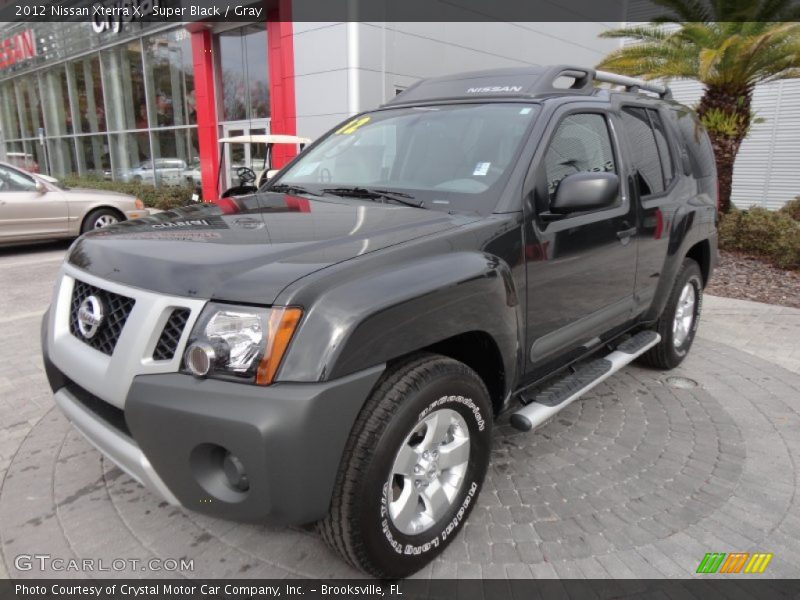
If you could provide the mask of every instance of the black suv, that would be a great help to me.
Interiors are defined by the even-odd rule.
[[[171,503],[228,519],[318,524],[323,538],[353,565],[377,576],[400,577],[414,572],[440,553],[458,532],[476,501],[489,463],[493,419],[506,408],[515,427],[531,430],[635,358],[667,370],[685,359],[697,328],[703,290],[717,261],[716,182],[713,154],[706,133],[691,110],[670,100],[668,88],[585,68],[561,66],[469,73],[421,81],[379,109],[357,115],[317,140],[256,194],[163,213],[83,235],[68,251],[43,328],[43,358],[56,402],[79,430],[126,472]],[[624,92],[599,88],[598,81],[623,86]]]

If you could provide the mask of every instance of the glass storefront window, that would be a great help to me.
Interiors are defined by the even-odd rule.
[[[51,138],[47,140],[48,150],[50,157],[50,175],[57,177],[62,177],[69,174],[77,172],[77,166],[75,160],[74,138],[70,137],[64,137],[60,138]]]
[[[21,137],[33,137],[38,136],[38,129],[43,126],[42,111],[40,100],[38,85],[38,78],[35,76],[24,76],[15,80],[15,84],[16,102],[19,109],[21,120]]]
[[[159,185],[189,185],[192,181],[191,167],[198,159],[198,151],[197,132],[196,128],[182,128],[180,129],[161,129],[153,131],[153,147],[154,167],[156,171],[156,180]]]
[[[170,31],[157,33],[47,67],[39,72],[21,74],[0,84],[0,124],[9,160],[28,170],[60,177],[74,173],[161,185],[183,184],[199,180],[194,78],[190,34],[181,27]],[[39,142],[39,128],[44,130],[45,146]],[[250,97],[245,89],[241,95],[249,107]],[[240,49],[245,44],[239,34]]]
[[[9,163],[27,171],[35,173],[44,172],[45,168],[44,153],[40,144],[36,141],[15,141],[6,144],[6,159]]]
[[[41,79],[43,90],[43,102],[46,132],[48,136],[60,136],[73,133],[73,122],[70,106],[70,100],[66,72],[63,65],[43,72]]]
[[[109,134],[114,174],[114,178],[121,181],[129,182],[154,183],[154,175],[149,152],[149,144],[141,144],[142,135],[147,138],[148,132],[141,133],[129,133]]]
[[[94,135],[90,136],[78,136],[75,138],[77,149],[76,158],[80,173],[101,176],[108,172],[110,176],[111,167],[107,136],[105,135]]]
[[[75,94],[77,105],[77,119],[75,125],[76,133],[94,133],[106,130],[106,124],[103,89],[101,77],[99,56],[95,55],[72,63],[68,63],[67,68],[72,71],[75,83]]]
[[[225,121],[249,120],[269,117],[269,89],[267,65],[267,33],[263,23],[222,33],[218,36],[219,50],[219,65],[221,78],[223,113]]]
[[[219,35],[219,53],[224,121],[230,121],[243,120],[247,118],[245,86],[246,74],[241,35],[239,30]]]
[[[150,91],[150,122],[152,127],[178,126],[196,123],[196,112],[190,35],[184,29],[175,31],[151,36],[145,40],[145,46],[148,81],[148,87]]]
[[[2,128],[3,136],[7,139],[14,139],[20,137],[20,127],[13,81],[3,84],[0,88],[0,103],[3,103],[0,107],[0,114],[2,117]]]
[[[267,38],[265,24],[262,23],[251,30],[246,30],[243,34],[243,40],[245,56],[245,63],[248,67],[247,71],[248,92],[250,104],[250,110],[249,119],[265,118],[270,116],[269,101],[269,91],[267,61]]]
[[[109,131],[116,131],[148,128],[147,109],[145,94],[144,75],[140,42],[136,41],[101,52],[103,63],[103,83],[108,112],[106,119]]]

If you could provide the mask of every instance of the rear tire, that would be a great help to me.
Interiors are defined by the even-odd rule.
[[[359,414],[347,444],[337,478],[329,514],[318,525],[324,541],[353,566],[373,576],[384,578],[401,578],[414,573],[440,554],[458,532],[475,504],[487,470],[491,448],[492,406],[486,386],[475,372],[462,363],[439,355],[424,354],[411,357],[387,371]]]
[[[689,352],[699,323],[702,305],[703,280],[699,265],[693,259],[685,258],[676,278],[664,309],[656,324],[655,330],[661,335],[661,341],[647,352],[639,359],[641,363],[658,369],[669,370],[679,365]]]

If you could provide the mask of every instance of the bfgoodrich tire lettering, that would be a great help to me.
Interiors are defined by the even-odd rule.
[[[661,341],[641,357],[641,362],[650,366],[661,369],[671,369],[679,365],[687,355],[692,344],[699,322],[702,305],[703,280],[699,265],[693,260],[686,257],[677,275],[663,312],[656,324],[656,330],[661,336]],[[683,331],[675,331],[676,316],[680,316],[682,307],[686,306],[686,291],[690,291],[694,296],[694,302],[687,317],[691,315],[691,319]]]
[[[384,376],[365,404],[354,426],[342,459],[329,514],[319,525],[323,538],[353,566],[377,577],[400,578],[414,573],[442,552],[459,531],[476,502],[487,469],[491,445],[492,407],[487,390],[481,379],[464,364],[439,355],[425,354],[412,357],[394,366]],[[455,437],[469,440],[469,450],[463,462],[453,462],[464,469],[450,476],[450,481],[460,483],[449,499],[445,508],[435,513],[440,517],[434,520],[425,518],[415,527],[406,524],[403,528],[407,533],[400,531],[390,510],[393,501],[398,501],[397,490],[406,490],[413,477],[400,480],[392,474],[401,449],[411,447],[422,456],[422,440],[427,439],[429,423],[438,419],[437,415],[445,419],[447,433],[440,448],[455,447]],[[446,472],[449,467],[423,469],[418,462],[416,471],[421,478]],[[428,507],[424,498],[420,497],[420,507]],[[420,463],[427,468],[431,463],[425,459]],[[419,431],[420,440],[411,438]]]

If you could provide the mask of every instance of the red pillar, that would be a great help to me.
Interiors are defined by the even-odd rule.
[[[218,198],[217,179],[219,168],[218,125],[214,84],[214,58],[211,32],[206,29],[200,29],[191,32],[191,39],[194,74],[199,153],[203,199],[208,202]]]
[[[268,44],[268,61],[270,92],[271,133],[278,134],[296,135],[296,111],[294,77],[293,32],[291,17],[291,0],[279,0],[277,9],[271,10],[268,14],[267,26]],[[281,168],[295,156],[296,148],[283,144],[273,146],[273,168]]]

